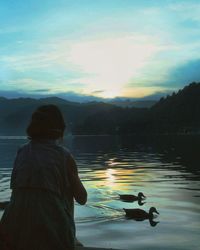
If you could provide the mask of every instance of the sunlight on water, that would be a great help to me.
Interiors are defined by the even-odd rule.
[[[184,158],[186,153],[175,152],[175,149],[171,150],[172,146],[154,149],[153,145],[139,143],[124,145],[118,140],[111,138],[99,138],[78,137],[68,144],[77,161],[80,176],[84,183],[88,191],[88,201],[87,205],[83,206],[76,204],[75,216],[77,228],[77,235],[81,242],[88,246],[94,246],[127,249],[194,249],[198,248],[200,224],[200,171],[196,166],[197,162],[193,162],[195,156]],[[9,199],[10,195],[9,183],[13,160],[18,146],[26,141],[24,138],[12,140],[0,139],[0,201],[4,201]],[[124,213],[123,208],[140,208],[148,211],[151,206],[155,206],[160,213],[154,220],[156,224],[152,224],[147,220],[142,221],[126,220]],[[142,202],[124,202],[119,199],[119,194],[133,194],[137,196],[138,192],[143,192],[147,199]]]

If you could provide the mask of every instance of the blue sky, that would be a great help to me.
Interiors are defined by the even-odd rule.
[[[150,95],[178,90],[193,81],[200,81],[200,56],[198,52],[200,48],[200,0],[178,1],[161,0],[75,0],[0,0],[0,95],[8,97],[23,96],[44,96],[51,95],[62,96],[76,94],[86,96],[94,96],[108,98],[119,96],[140,98]]]

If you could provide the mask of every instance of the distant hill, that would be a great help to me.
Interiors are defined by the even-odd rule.
[[[133,108],[131,107],[140,108],[151,108],[154,104],[155,106],[156,101],[150,100],[144,100],[146,101],[142,100],[135,101],[128,99],[127,100],[119,101],[115,100],[110,102],[112,104],[117,106],[127,108],[125,107]]]
[[[164,98],[162,98],[150,108],[115,108],[117,107],[111,109],[106,112],[99,112],[88,117],[81,126],[77,128],[78,133],[107,134],[105,133],[112,134],[134,134],[138,133],[142,134],[157,133],[200,133],[200,83],[192,83],[183,89]]]
[[[0,135],[24,135],[32,113],[38,106],[52,103],[58,105],[62,111],[66,121],[67,121],[67,129],[75,134],[132,134],[138,133],[142,134],[153,133],[200,133],[200,83],[192,83],[178,92],[161,99],[156,103],[152,101],[140,102],[139,101],[135,102],[131,100],[118,100],[119,104],[116,103],[117,101],[113,103],[95,102],[84,103],[72,102],[56,97],[40,98],[42,99],[24,98],[8,99],[0,96]]]
[[[67,122],[68,128],[70,131],[76,125],[82,123],[87,117],[100,111],[105,112],[110,109],[114,107],[112,104],[101,103],[95,102],[80,104],[81,103],[71,102],[60,98],[54,97],[47,98],[36,99],[28,98],[18,98],[14,99],[0,98],[0,135],[11,134],[11,135],[16,134],[24,134],[32,113],[38,106],[46,104],[55,104],[59,106],[63,113],[64,117]]]

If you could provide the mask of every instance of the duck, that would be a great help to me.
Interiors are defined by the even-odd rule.
[[[4,210],[9,203],[9,201],[4,201],[6,202],[0,202],[0,210]]]
[[[156,209],[155,207],[151,207],[149,210],[149,212],[147,212],[141,209],[127,209],[123,208],[124,212],[125,210],[126,216],[126,217],[134,219],[140,221],[138,220],[143,220],[147,219],[152,220],[154,216],[153,212],[154,213],[160,214],[159,213]]]
[[[140,192],[139,191],[138,196],[134,195],[124,194],[119,194],[120,199],[125,202],[129,202],[138,201],[136,200],[140,201],[141,201],[141,200],[146,198],[142,192]]]

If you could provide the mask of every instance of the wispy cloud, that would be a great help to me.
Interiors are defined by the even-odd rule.
[[[12,70],[24,73],[24,72],[36,70],[52,72],[56,70],[59,73],[60,69],[67,79],[68,72],[73,72],[69,77],[67,82],[71,84],[77,83],[85,85],[85,93],[91,93],[91,89],[98,89],[100,86],[109,91],[113,89],[113,85],[115,85],[115,92],[120,91],[125,84],[145,66],[150,58],[163,49],[152,37],[133,34],[134,35],[123,37],[115,37],[104,39],[84,40],[79,42],[77,41],[70,42],[63,39],[59,40],[55,43],[47,43],[44,52],[39,52],[32,54],[5,56],[1,57],[0,61],[5,65]],[[41,84],[37,81],[29,79],[22,79],[20,84],[26,84],[26,86],[32,88],[31,86]],[[48,86],[47,82],[42,81],[45,86]],[[60,83],[63,87],[64,87],[64,83]],[[56,83],[59,79],[55,79]]]
[[[33,92],[38,93],[47,93],[51,91],[51,89],[35,89],[31,91],[31,92],[35,93]]]
[[[95,95],[96,94],[100,94],[104,93],[105,90],[95,90],[97,91],[93,91],[90,93]]]

